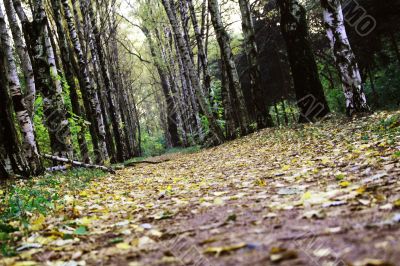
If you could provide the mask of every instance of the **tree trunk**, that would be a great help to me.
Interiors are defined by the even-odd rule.
[[[105,139],[106,137],[104,124],[99,99],[97,94],[93,88],[89,76],[88,66],[81,48],[81,45],[77,33],[72,15],[70,9],[68,0],[62,0],[62,2],[65,18],[67,22],[70,37],[73,44],[75,53],[77,57],[79,65],[80,75],[79,81],[81,90],[83,90],[84,99],[88,103],[86,106],[90,111],[86,111],[91,114],[92,120],[91,122],[93,123],[95,132],[94,133],[92,129],[92,139],[95,134],[95,137],[98,141],[98,149],[99,150],[95,151],[97,163],[102,163],[109,160]]]
[[[10,94],[17,120],[20,126],[23,143],[23,152],[29,164],[31,175],[40,175],[43,171],[43,167],[40,158],[36,141],[31,117],[25,106],[24,98],[21,92],[21,88],[16,65],[14,58],[13,51],[8,33],[6,24],[3,12],[0,6],[0,30],[1,46],[6,55],[8,63],[8,70],[7,74]]]
[[[75,82],[75,78],[74,69],[71,61],[71,57],[68,45],[68,42],[63,24],[60,10],[61,8],[59,0],[51,0],[52,7],[56,26],[62,60],[62,62],[66,80],[69,86],[70,96],[71,100],[72,110],[74,114],[78,116],[78,122],[80,129],[77,134],[77,138],[82,159],[86,163],[90,163],[90,159],[88,147],[85,137],[86,127],[85,122],[83,118],[83,113],[82,108],[79,102],[79,99]]]
[[[94,42],[93,34],[91,32],[90,23],[91,25],[90,18],[88,12],[87,1],[81,1],[81,5],[80,5],[85,27],[84,31],[84,35],[88,38],[86,47],[90,50],[91,56],[92,72],[88,68],[90,80],[95,81],[92,85],[93,91],[98,99],[100,106],[100,113],[102,117],[102,122],[104,126],[105,138],[105,144],[108,156],[109,156],[110,162],[115,163],[116,161],[116,155],[114,143],[113,138],[111,132],[111,126],[109,122],[109,109],[106,103],[105,96],[104,87],[104,78],[100,70],[100,65],[98,61],[98,54]],[[84,54],[84,59],[87,64],[87,56],[88,55]],[[82,32],[82,36],[83,35],[82,30],[77,28],[77,33]],[[81,24],[80,23],[76,23],[77,27]],[[74,20],[79,21],[77,18]],[[83,36],[80,37],[78,38],[83,38]],[[77,13],[77,10],[74,11]]]
[[[24,76],[26,84],[26,92],[24,96],[25,105],[28,112],[31,117],[33,117],[34,104],[35,100],[36,90],[34,75],[32,67],[31,59],[20,29],[19,26],[14,8],[12,4],[12,0],[5,0],[4,4],[6,11],[13,38],[15,45],[16,51],[20,59],[22,69]]]
[[[208,68],[208,61],[205,50],[204,43],[204,37],[199,27],[193,3],[193,0],[187,0],[187,3],[190,11],[190,15],[196,39],[196,43],[198,48],[198,60],[203,77],[203,82],[204,90],[206,97],[209,97],[210,93],[211,79]]]
[[[48,130],[50,138],[51,148],[54,154],[65,157],[72,158],[73,152],[71,141],[71,133],[69,127],[69,123],[66,116],[66,111],[62,95],[62,89],[60,80],[57,76],[58,72],[55,64],[54,53],[48,33],[47,24],[47,17],[44,10],[44,6],[42,0],[35,0],[35,11],[33,15],[34,21],[30,23],[29,40],[30,44],[27,46],[32,48],[31,53],[36,84],[36,88],[39,90],[43,97],[43,104],[45,121],[44,123]]]
[[[176,13],[173,8],[173,1],[167,0],[162,0],[162,2],[168,17],[174,33],[176,42],[182,56],[182,58],[187,67],[188,75],[196,94],[201,109],[207,118],[209,122],[210,126],[210,132],[215,139],[214,141],[218,143],[224,142],[224,136],[222,130],[214,116],[209,105],[208,100],[204,96],[201,89],[199,80],[197,72],[193,63],[181,32],[181,28],[177,21],[176,17]]]
[[[298,0],[279,0],[279,4],[281,16],[281,30],[285,40],[293,79],[297,102],[300,112],[299,123],[311,122],[323,117],[330,111],[325,98],[322,85],[319,76],[317,67],[311,47],[308,38],[308,29],[306,19],[306,11]]]
[[[0,140],[1,164],[0,168],[4,169],[0,172],[7,172],[2,174],[2,177],[8,177],[9,175],[16,174],[26,177],[30,176],[30,171],[28,163],[22,154],[18,137],[13,120],[12,105],[8,92],[8,88],[7,71],[6,67],[7,61],[6,55],[4,49],[0,49]]]
[[[346,97],[346,112],[348,116],[350,116],[358,112],[365,112],[370,111],[364,91],[359,68],[354,54],[351,48],[347,35],[345,27],[341,4],[339,0],[321,0],[321,5],[323,9],[323,16],[328,38],[329,38],[334,58],[340,73],[345,99]]]
[[[149,31],[143,27],[142,31],[143,31],[148,41],[152,57],[161,81],[161,85],[167,106],[166,105],[167,117],[167,127],[169,134],[172,147],[176,147],[180,146],[180,142],[179,138],[177,125],[178,125],[177,117],[177,113],[176,113],[178,109],[175,103],[171,94],[170,84],[168,79],[167,74],[162,67],[159,62],[154,44]],[[163,60],[166,60],[165,56],[162,56]]]
[[[227,77],[228,79],[229,91],[231,94],[231,99],[233,100],[233,104],[237,107],[239,115],[240,127],[242,134],[247,134],[250,128],[249,129],[250,124],[248,111],[246,107],[246,104],[239,78],[230,43],[230,38],[227,32],[224,27],[221,16],[219,8],[218,0],[208,0],[208,6],[211,17],[211,19],[216,35],[216,36],[220,49],[221,56],[226,68]]]
[[[122,122],[119,107],[115,101],[115,89],[110,78],[104,54],[102,48],[101,36],[96,23],[96,17],[95,12],[92,6],[91,1],[87,1],[87,6],[88,14],[90,18],[91,22],[91,29],[95,39],[94,45],[95,45],[102,73],[104,79],[104,83],[107,95],[107,99],[109,107],[109,110],[113,127],[114,139],[115,139],[117,160],[118,162],[122,162],[125,160],[126,152],[126,147],[123,141],[124,135],[123,131],[121,127]]]
[[[224,111],[225,125],[226,138],[230,140],[235,138],[236,137],[235,126],[235,120],[234,118],[235,114],[233,110],[232,111],[233,106],[229,91],[229,86],[227,83],[227,76],[225,64],[222,59],[221,61],[221,70],[222,74],[221,89],[221,94]]]
[[[242,18],[242,30],[244,38],[244,45],[246,54],[249,64],[249,73],[251,84],[251,91],[252,99],[254,103],[254,109],[256,116],[256,120],[258,129],[272,126],[272,119],[269,113],[265,104],[263,91],[261,83],[261,76],[260,67],[258,61],[258,48],[256,43],[254,26],[251,13],[249,0],[239,0],[240,9]]]

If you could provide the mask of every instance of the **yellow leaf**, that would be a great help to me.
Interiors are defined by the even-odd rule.
[[[364,187],[359,187],[356,191],[357,194],[363,194],[366,190],[366,188]]]
[[[120,244],[119,242],[116,246],[116,248],[126,250],[131,248],[131,247],[128,243],[122,242]]]
[[[83,197],[87,197],[88,195],[89,194],[85,191],[83,191],[78,194]]]
[[[44,216],[41,214],[39,214],[39,216],[31,222],[31,230],[34,231],[38,231],[42,229],[43,227],[43,225],[45,221],[45,216]]]
[[[94,219],[92,218],[87,217],[83,217],[83,218],[79,220],[79,224],[82,225],[87,226],[91,224]]]
[[[221,253],[228,252],[240,249],[246,246],[248,244],[244,243],[238,243],[238,244],[227,246],[213,247],[209,247],[204,250],[204,253],[215,253],[216,256],[219,256]]]
[[[20,261],[22,262],[17,262],[12,265],[14,266],[31,266],[40,265],[37,262],[33,261]]]
[[[393,204],[395,206],[393,207],[400,208],[400,199],[396,199],[398,200],[395,200]]]
[[[224,200],[222,198],[218,197],[214,199],[214,204],[217,205],[223,205],[224,204]]]
[[[348,187],[351,183],[348,181],[343,181],[338,184],[343,188],[344,188]]]
[[[309,192],[304,193],[302,197],[303,202],[304,200],[308,200],[311,199],[312,195],[311,192],[307,191]]]

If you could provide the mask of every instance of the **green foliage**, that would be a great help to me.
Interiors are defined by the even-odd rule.
[[[141,137],[143,137],[141,139],[143,154],[144,157],[154,156],[161,155],[165,150],[166,145],[165,144],[165,139],[161,131],[153,135],[151,135],[146,132],[143,133]]]
[[[36,137],[39,146],[41,151],[41,153],[51,153],[50,142],[48,131],[44,124],[45,118],[44,119],[43,106],[43,99],[41,95],[37,95],[37,97],[35,101],[35,109],[34,122]]]
[[[19,230],[15,226],[16,223],[26,229],[29,227],[30,217],[40,214],[45,215],[56,209],[58,205],[62,204],[63,198],[65,191],[71,191],[77,193],[87,186],[90,181],[106,174],[99,170],[73,169],[64,173],[57,173],[34,179],[13,181],[9,184],[5,184],[4,187],[0,187],[0,251],[3,256],[11,256],[15,255],[15,251],[13,247],[14,242],[21,236],[14,236],[13,232]],[[82,233],[82,228],[78,233]]]
[[[382,68],[374,71],[372,75],[372,80],[373,78],[376,94],[373,93],[371,79],[369,79],[365,86],[367,98],[372,105],[377,109],[395,109],[399,108],[400,102],[400,71],[399,66],[397,62],[394,62]]]

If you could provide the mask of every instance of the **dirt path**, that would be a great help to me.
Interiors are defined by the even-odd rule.
[[[53,217],[47,217],[45,228],[25,239],[26,243],[39,243],[41,247],[22,252],[20,256],[6,261],[11,265],[15,260],[64,265],[268,265],[276,264],[285,265],[400,265],[400,153],[399,129],[397,124],[388,120],[385,113],[356,122],[332,121],[302,128],[265,130],[239,140],[193,154],[175,155],[171,160],[155,164],[141,164],[118,171],[116,175],[96,180],[88,189],[81,191],[77,199],[66,196],[66,207]],[[59,235],[71,233],[71,223],[82,226],[82,232],[71,239],[62,239]],[[380,119],[386,119],[387,125],[381,127]],[[66,219],[72,212],[75,217]]]

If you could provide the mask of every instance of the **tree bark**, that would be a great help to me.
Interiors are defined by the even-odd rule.
[[[322,85],[319,76],[317,67],[311,47],[308,38],[308,29],[306,19],[306,11],[298,0],[279,0],[279,4],[281,16],[281,30],[285,40],[291,69],[292,73],[297,103],[300,112],[299,123],[311,122],[323,117],[330,111],[325,98]]]
[[[251,13],[249,0],[239,0],[239,4],[242,18],[242,30],[244,38],[244,45],[246,54],[249,64],[249,73],[251,84],[251,89],[252,99],[254,103],[254,109],[256,116],[256,120],[258,129],[260,129],[273,126],[272,122],[272,118],[267,110],[264,99],[264,95],[261,83],[261,76],[260,67],[258,61],[258,48],[256,43],[254,26]]]
[[[208,59],[206,55],[204,44],[204,36],[203,36],[200,28],[199,27],[198,22],[195,11],[194,5],[192,0],[187,0],[187,3],[190,11],[190,15],[196,39],[196,43],[198,48],[198,59],[201,71],[202,71],[203,75],[203,81],[204,91],[206,95],[206,97],[209,97],[210,93],[211,79],[210,74],[208,68]]]
[[[111,118],[111,122],[113,126],[114,140],[115,138],[117,161],[122,163],[125,159],[126,153],[126,147],[124,141],[124,133],[121,127],[122,123],[121,118],[119,107],[115,101],[115,88],[113,85],[108,72],[105,57],[102,48],[101,36],[98,28],[96,22],[96,17],[95,12],[92,6],[91,1],[87,1],[87,6],[88,14],[90,18],[91,22],[91,29],[95,40],[94,44],[97,52],[102,74],[104,79],[104,83],[107,95],[107,99]]]
[[[31,23],[25,20],[26,16],[22,14],[21,22],[29,27],[24,28],[30,31],[24,31],[28,36],[29,43],[27,46],[31,48],[30,53],[32,58],[36,87],[43,97],[43,103],[45,123],[49,133],[51,148],[54,154],[66,157],[72,158],[73,152],[71,141],[71,133],[69,127],[69,123],[66,116],[66,111],[62,95],[62,89],[55,62],[53,48],[48,34],[47,23],[47,17],[44,10],[44,6],[42,0],[35,0],[34,5],[33,22]],[[18,14],[23,13],[23,11],[18,0],[13,2]]]
[[[215,142],[220,143],[224,142],[225,139],[221,128],[214,116],[209,105],[208,100],[203,95],[201,90],[200,83],[197,72],[193,63],[190,57],[190,53],[188,50],[181,32],[181,28],[177,21],[176,17],[176,13],[173,8],[173,1],[167,0],[162,0],[162,2],[168,17],[174,33],[176,42],[180,52],[183,60],[187,67],[188,72],[192,85],[194,89],[200,106],[203,112],[207,118],[210,125],[210,132],[215,139]]]
[[[334,58],[340,73],[344,95],[346,99],[346,112],[348,116],[350,116],[358,112],[366,112],[370,110],[364,91],[360,71],[354,54],[351,48],[347,35],[345,27],[341,4],[339,0],[321,0],[321,5],[323,9],[323,16],[328,38],[332,49]]]
[[[85,136],[86,129],[86,125],[84,120],[82,108],[79,102],[79,98],[75,82],[75,75],[68,44],[68,40],[66,34],[63,24],[60,10],[61,8],[59,0],[51,0],[51,3],[53,11],[56,26],[62,61],[64,71],[66,80],[69,86],[70,97],[71,101],[72,109],[73,113],[78,116],[78,122],[80,129],[77,134],[77,138],[82,159],[85,163],[90,163],[90,159],[88,147]]]
[[[89,75],[88,66],[81,48],[81,44],[79,40],[75,26],[74,20],[71,13],[68,0],[62,0],[62,2],[65,18],[67,22],[70,37],[73,44],[75,53],[77,57],[79,65],[80,75],[79,81],[81,90],[83,90],[84,100],[85,102],[85,97],[87,103],[86,108],[91,111],[85,110],[91,115],[94,128],[91,133],[93,139],[94,135],[98,142],[98,149],[99,150],[95,151],[96,157],[96,162],[101,164],[109,160],[108,153],[105,141],[106,141],[106,137],[105,128],[98,95],[92,86],[91,81]]]
[[[36,89],[34,75],[32,67],[31,59],[27,48],[20,28],[17,20],[16,13],[12,4],[12,0],[5,0],[4,4],[8,19],[15,45],[16,51],[20,59],[21,65],[25,80],[26,84],[26,92],[24,96],[25,105],[28,112],[31,117],[33,117],[34,104],[36,97]]]
[[[12,105],[9,95],[8,90],[7,71],[6,67],[7,61],[6,54],[4,53],[4,49],[0,49],[0,148],[1,156],[0,160],[2,171],[2,177],[9,177],[10,175],[17,174],[26,177],[30,176],[30,171],[28,163],[22,153],[20,148],[20,144],[13,120]]]
[[[8,68],[7,75],[10,94],[17,120],[20,127],[23,143],[23,153],[29,164],[31,175],[40,175],[43,171],[43,167],[41,162],[35,137],[32,119],[28,111],[25,106],[25,102],[22,93],[16,65],[14,58],[13,51],[8,33],[4,15],[0,6],[0,29],[1,47],[4,51],[8,62],[7,66]]]
[[[224,27],[221,16],[219,8],[218,0],[208,0],[208,6],[211,17],[212,22],[220,49],[221,56],[226,68],[227,77],[228,79],[229,91],[231,94],[231,98],[235,106],[237,106],[238,110],[240,126],[240,130],[243,134],[247,134],[250,129],[250,123],[249,116],[239,77],[230,44],[230,38],[227,32]]]
[[[236,136],[235,128],[236,128],[235,124],[235,120],[234,118],[235,114],[233,110],[232,109],[233,106],[229,91],[229,86],[227,83],[227,76],[225,64],[222,59],[221,61],[221,71],[222,75],[221,86],[221,93],[222,101],[224,109],[225,127],[225,130],[226,138],[231,140],[235,138]]]

